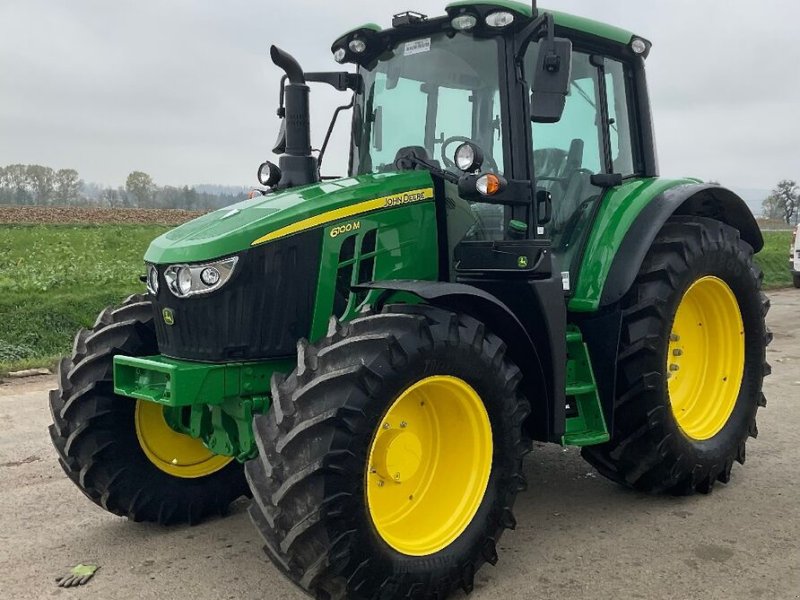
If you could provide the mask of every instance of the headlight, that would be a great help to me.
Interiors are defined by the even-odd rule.
[[[220,288],[230,279],[238,260],[238,256],[223,260],[199,265],[172,265],[165,270],[164,275],[168,287],[173,294],[181,298],[210,293]]]
[[[154,296],[157,296],[159,289],[159,281],[158,272],[157,268],[153,265],[148,265],[147,270],[147,277],[146,282],[148,291]]]

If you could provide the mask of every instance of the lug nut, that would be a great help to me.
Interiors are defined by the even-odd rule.
[[[680,367],[676,364],[669,364],[671,365],[669,367],[670,371],[675,372],[679,371]]]
[[[390,429],[391,427],[389,423],[384,423],[383,425],[383,429],[386,430]]]
[[[677,336],[679,335],[672,333],[669,338],[671,342],[676,342],[680,341],[680,336]]]
[[[396,481],[400,481],[401,477],[401,475],[400,473],[396,473],[394,476],[394,478]]]
[[[383,480],[379,480],[377,484],[379,488],[384,486],[384,482]]]
[[[404,421],[403,420],[400,424],[400,428],[406,428],[408,425],[408,423]]]
[[[683,355],[683,351],[680,349],[676,349],[673,351],[673,355],[676,357],[680,357]]]

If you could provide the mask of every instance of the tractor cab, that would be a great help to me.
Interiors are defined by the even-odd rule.
[[[451,277],[455,277],[456,248],[460,242],[517,239],[549,239],[565,291],[570,296],[579,273],[580,250],[589,234],[590,222],[606,189],[631,177],[656,175],[654,154],[650,151],[652,134],[643,65],[651,43],[628,32],[565,14],[539,11],[514,1],[483,4],[460,2],[448,5],[446,17],[432,18],[414,12],[394,16],[392,30],[369,24],[344,34],[332,46],[334,57],[341,64],[353,64],[357,70],[349,167],[351,176],[426,168],[443,180]],[[490,177],[479,182],[487,194],[475,190],[473,174]],[[609,35],[604,40],[592,34],[600,27]]]

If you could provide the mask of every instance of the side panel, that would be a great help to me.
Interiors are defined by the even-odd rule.
[[[439,274],[438,240],[435,203],[422,202],[333,223],[323,230],[322,255],[310,338],[312,342],[325,335],[331,315],[346,320],[354,317],[365,301],[371,301],[381,293],[350,289],[354,286],[375,281],[407,279],[436,281]]]
[[[643,209],[657,196],[665,191],[678,185],[696,183],[694,179],[673,180],[653,178],[631,180],[607,192],[601,203],[591,232],[584,250],[582,264],[573,296],[569,303],[569,310],[576,312],[592,312],[598,309],[605,284],[615,258],[619,249],[631,227]]]

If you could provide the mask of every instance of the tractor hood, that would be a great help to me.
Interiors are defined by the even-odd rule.
[[[146,262],[157,264],[194,263],[207,261],[238,253],[271,239],[271,235],[284,237],[292,234],[293,225],[301,225],[296,232],[398,204],[423,199],[420,195],[404,199],[403,192],[425,190],[424,198],[431,198],[432,179],[428,171],[411,171],[398,173],[373,174],[320,183],[282,191],[235,204],[213,212],[186,223],[154,240],[145,255]],[[341,210],[363,202],[363,210],[352,211]],[[386,199],[385,203],[368,201]]]

